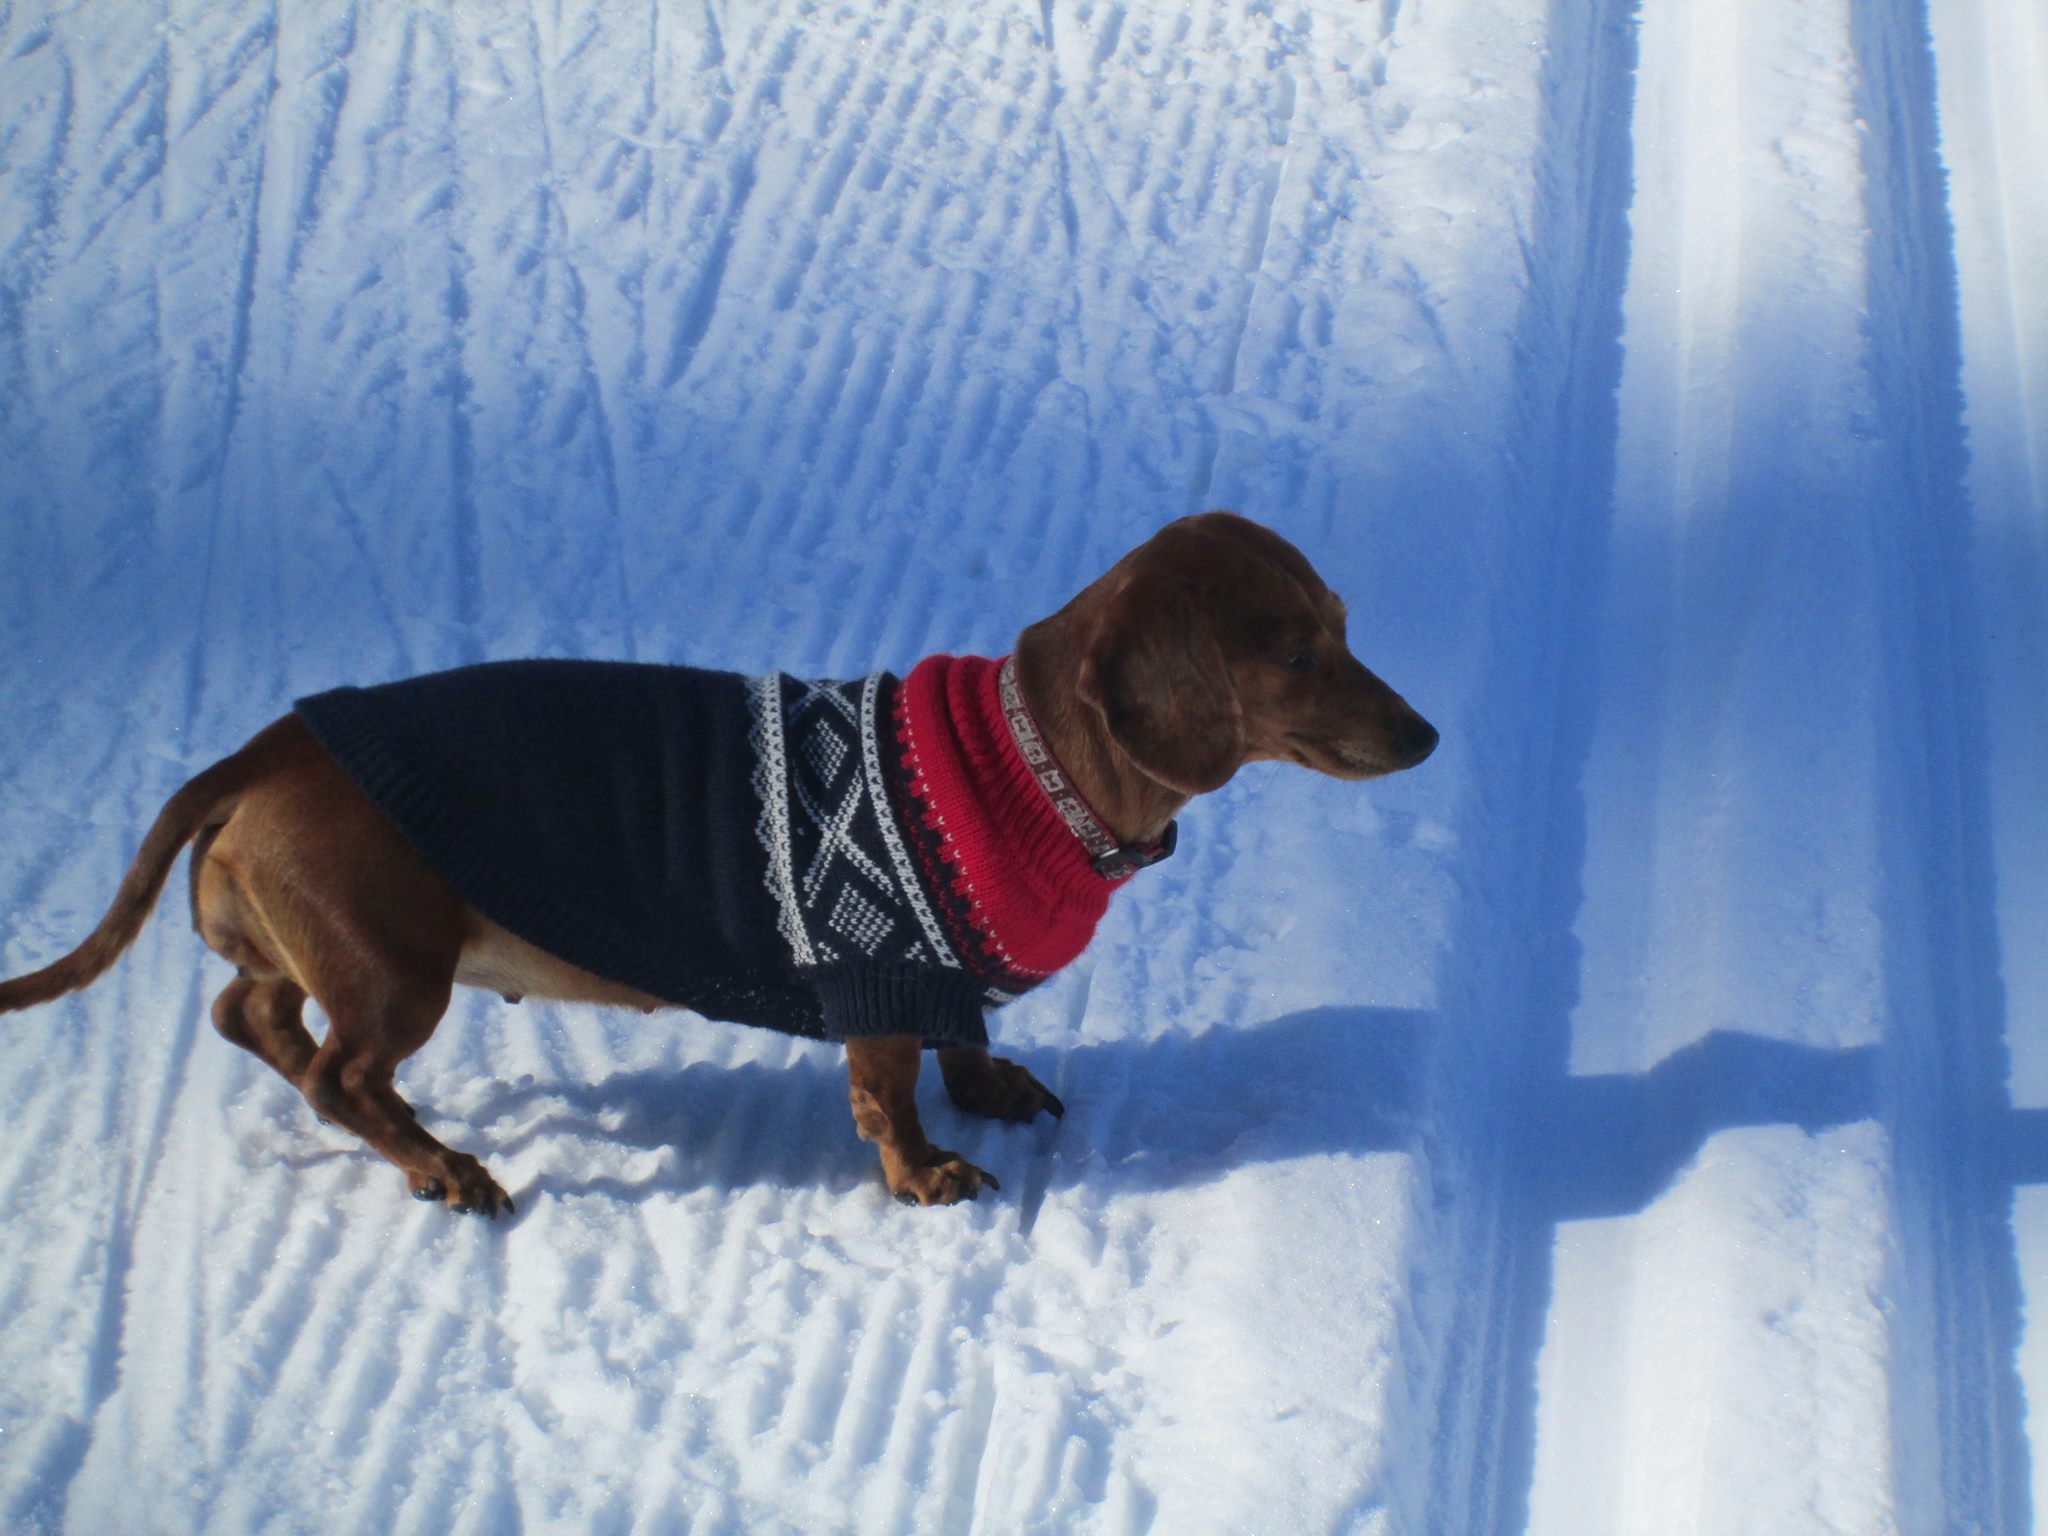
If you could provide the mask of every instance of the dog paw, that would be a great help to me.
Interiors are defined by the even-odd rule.
[[[1062,1119],[1065,1112],[1063,1103],[1024,1067],[1005,1058],[984,1057],[972,1068],[946,1070],[944,1083],[955,1105],[966,1112],[1009,1121],[1028,1121],[1042,1110]]]
[[[1000,1189],[999,1180],[953,1153],[932,1147],[926,1154],[927,1160],[919,1166],[900,1170],[889,1176],[891,1190],[898,1202],[907,1205],[947,1205],[976,1199],[982,1188]]]
[[[445,1201],[452,1211],[465,1214],[481,1214],[494,1219],[502,1212],[509,1214],[516,1212],[513,1201],[475,1158],[459,1153],[450,1153],[447,1168],[442,1175],[410,1175],[408,1181],[414,1197],[427,1202]]]

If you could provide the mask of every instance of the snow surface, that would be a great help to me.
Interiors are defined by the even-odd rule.
[[[992,1128],[925,1096],[932,1133],[1003,1178],[1001,1197],[942,1212],[898,1209],[852,1130],[833,1052],[730,1026],[464,997],[401,1078],[440,1136],[486,1157],[521,1209],[495,1228],[415,1205],[393,1173],[205,1023],[225,971],[169,909],[98,988],[0,1023],[0,1529],[21,1531],[2022,1533],[2040,1496],[2028,1406],[2048,1399],[2048,707],[2048,11],[2031,0],[1379,0],[1086,3],[35,4],[0,3],[0,974],[46,963],[91,926],[164,797],[304,692],[490,657],[585,654],[848,676],[938,650],[994,652],[1168,517],[1233,505],[1294,537],[1350,602],[1357,649],[1445,732],[1427,767],[1361,790],[1264,764],[1188,811],[1180,856],[1139,880],[1074,970],[1004,1015],[998,1033],[1070,1106],[1062,1123]]]

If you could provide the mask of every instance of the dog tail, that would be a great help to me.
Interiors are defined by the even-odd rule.
[[[0,1014],[38,1005],[82,988],[97,980],[133,941],[156,904],[179,852],[198,834],[225,821],[241,794],[273,761],[266,731],[242,750],[204,770],[174,794],[156,818],[124,878],[112,904],[94,931],[75,950],[40,970],[0,982]]]

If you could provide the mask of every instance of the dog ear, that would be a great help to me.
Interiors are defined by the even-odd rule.
[[[1204,603],[1191,586],[1132,580],[1106,604],[1079,669],[1077,695],[1100,714],[1113,740],[1149,778],[1190,797],[1220,788],[1242,764],[1246,748],[1245,726],[1235,688]]]

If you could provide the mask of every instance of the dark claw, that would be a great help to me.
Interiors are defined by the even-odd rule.
[[[445,1187],[440,1180],[434,1180],[413,1191],[414,1198],[423,1202],[436,1202],[445,1198]]]
[[[919,1203],[914,1195],[907,1192],[895,1192],[894,1197],[899,1205],[910,1206],[915,1206]]]
[[[1042,1106],[1056,1118],[1064,1119],[1065,1107],[1060,1099],[1048,1090],[1043,1093],[1044,1102]]]
[[[981,1175],[983,1183],[989,1188],[995,1190],[1001,1190],[1000,1181],[993,1175],[985,1172]]]

